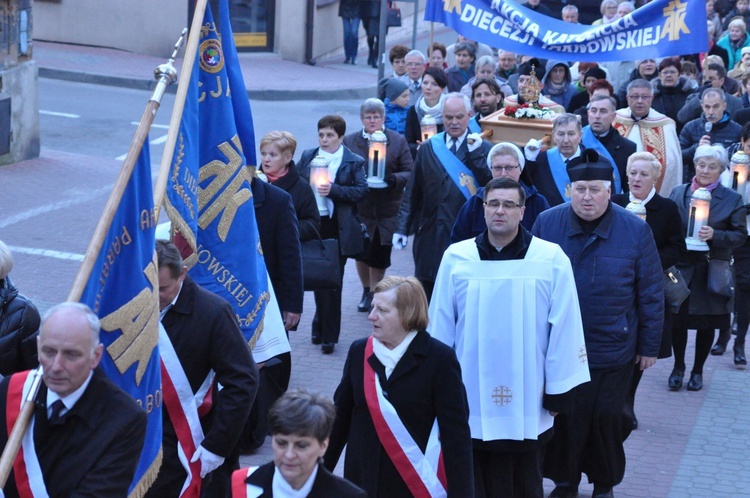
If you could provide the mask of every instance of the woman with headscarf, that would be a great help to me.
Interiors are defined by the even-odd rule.
[[[669,197],[677,204],[681,219],[683,233],[688,234],[691,197],[696,190],[703,188],[711,193],[710,208],[707,224],[700,227],[698,234],[700,241],[707,243],[709,251],[696,250],[688,246],[688,255],[678,262],[676,266],[689,284],[690,295],[683,303],[674,320],[673,331],[674,368],[669,377],[668,384],[670,390],[677,391],[682,387],[685,370],[685,356],[688,329],[696,330],[695,358],[687,390],[697,391],[703,388],[703,367],[713,343],[715,330],[730,327],[731,298],[711,290],[709,283],[709,260],[730,261],[733,251],[744,243],[747,235],[746,222],[746,211],[742,197],[735,192],[721,185],[719,178],[728,165],[726,150],[720,145],[701,145],[696,149],[694,160],[696,173],[691,182],[674,188]]]

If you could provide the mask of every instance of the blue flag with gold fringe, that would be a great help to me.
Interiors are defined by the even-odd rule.
[[[100,366],[111,380],[134,398],[147,413],[148,424],[144,447],[128,496],[142,496],[155,479],[162,459],[161,371],[158,350],[158,269],[155,251],[155,233],[154,204],[148,139],[146,140],[133,171],[80,300],[91,308],[101,320],[101,340],[105,349]]]
[[[167,190],[166,209],[176,233],[175,241],[180,248],[191,276],[198,284],[223,297],[233,306],[243,333],[251,348],[258,342],[269,298],[268,279],[259,239],[251,191],[251,173],[246,166],[255,164],[255,147],[252,116],[232,36],[227,1],[220,1],[221,33],[208,5],[200,34],[198,53],[192,73],[171,165]]]
[[[699,53],[709,50],[705,8],[705,2],[682,0],[654,0],[612,23],[593,26],[566,22],[540,14],[512,0],[427,0],[425,8],[425,20],[443,23],[469,39],[500,49],[545,59],[572,60],[583,62],[620,61]]]

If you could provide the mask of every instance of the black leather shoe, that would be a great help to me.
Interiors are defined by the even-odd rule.
[[[313,335],[311,338],[311,343],[314,345],[320,345],[322,342],[321,338],[318,336]]]
[[[702,374],[692,373],[689,381],[687,387],[687,391],[698,391],[702,389],[703,385]]]
[[[372,295],[369,291],[369,287],[365,287],[363,291],[362,297],[357,307],[358,312],[369,312],[371,307],[372,299]]]
[[[578,493],[577,488],[574,489],[568,486],[556,486],[552,492],[550,493],[549,498],[578,498]]]
[[[748,365],[745,354],[744,344],[739,345],[735,342],[733,349],[734,355],[734,364],[740,366]]]
[[[321,345],[321,350],[323,354],[329,354],[333,353],[335,345],[334,343],[325,343]]]
[[[675,391],[680,390],[683,384],[684,372],[685,371],[674,369],[673,370],[669,377],[668,382],[668,386],[670,390]]]
[[[723,355],[727,348],[728,343],[731,335],[731,328],[723,329],[719,330],[719,335],[714,345],[711,350],[711,355],[719,356]]]
[[[595,484],[592,496],[592,498],[614,498],[613,489],[612,487],[606,487]]]

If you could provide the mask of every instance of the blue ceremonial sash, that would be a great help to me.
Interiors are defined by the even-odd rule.
[[[456,186],[468,201],[477,191],[477,182],[474,174],[447,148],[445,140],[445,132],[440,132],[429,139],[434,152],[440,162],[445,169]]]
[[[468,127],[470,131],[470,133],[481,133],[481,126],[477,120],[478,116],[477,116],[470,118]]]
[[[582,137],[581,141],[586,148],[591,148],[597,151],[599,155],[605,158],[609,161],[613,168],[614,187],[613,192],[614,194],[618,194],[622,193],[622,184],[619,170],[614,160],[609,152],[593,133],[590,129],[590,126],[585,126],[582,131]],[[613,130],[610,132],[614,132],[617,130]]]
[[[565,203],[571,200],[570,194],[571,190],[570,187],[571,183],[567,171],[567,167],[557,147],[554,147],[547,150],[547,157],[551,174],[558,190]]]

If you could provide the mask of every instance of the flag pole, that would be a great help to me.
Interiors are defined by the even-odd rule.
[[[158,175],[154,188],[154,199],[155,219],[159,219],[159,214],[164,201],[168,179],[185,103],[195,59],[198,48],[199,36],[208,0],[197,0],[186,47],[176,93],[175,101],[171,117],[166,141]]]
[[[157,85],[145,109],[136,131],[114,187],[106,204],[85,255],[84,260],[77,274],[68,296],[68,301],[79,301],[103,244],[105,238],[122,198],[146,139],[167,86],[175,82],[177,73],[173,65],[174,59],[184,40],[185,29],[182,33],[176,44],[172,56],[167,63],[159,66],[154,70],[154,75],[157,80]]]

